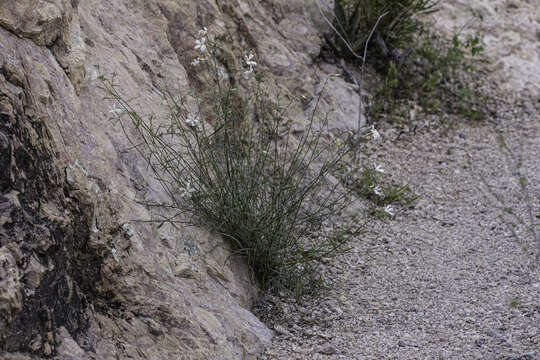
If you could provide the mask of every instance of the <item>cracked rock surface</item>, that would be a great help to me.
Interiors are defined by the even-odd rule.
[[[304,93],[307,102],[290,106],[291,120],[300,129],[308,118],[305,112],[316,100],[309,96],[321,86],[333,65],[321,72],[318,62],[322,41],[319,32],[325,25],[316,7],[301,0],[249,1],[127,0],[20,0],[0,2],[0,358],[5,359],[38,359],[50,357],[62,359],[253,359],[269,344],[274,333],[249,311],[258,292],[245,264],[231,255],[229,246],[205,230],[139,221],[172,216],[165,209],[147,208],[142,202],[166,202],[166,193],[124,135],[115,115],[115,107],[100,88],[99,76],[113,77],[124,97],[134,99],[134,105],[144,115],[164,116],[160,87],[166,79],[171,91],[188,93],[200,85],[199,72],[190,63],[199,55],[193,46],[199,30],[206,26],[211,34],[228,36],[221,63],[226,70],[251,50],[257,56],[258,68],[270,83],[280,82],[280,94],[292,98]],[[336,78],[333,85],[343,93],[338,97],[324,99],[324,106],[344,118],[358,103],[358,96],[344,80]],[[131,136],[136,132],[128,123],[126,130]],[[333,128],[343,128],[343,124],[334,121]]]

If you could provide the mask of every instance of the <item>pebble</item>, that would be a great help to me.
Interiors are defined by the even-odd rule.
[[[479,347],[481,347],[487,343],[487,340],[484,338],[480,338],[475,340],[475,345]]]
[[[330,344],[326,344],[320,348],[319,353],[326,355],[333,355],[337,354],[337,350],[334,346]]]
[[[291,333],[287,330],[281,326],[279,325],[274,325],[274,329],[278,334],[287,336],[291,336]]]
[[[511,355],[504,358],[504,360],[535,360],[535,358],[533,355],[529,354],[524,354],[526,355]]]
[[[487,331],[487,335],[493,337],[501,339],[505,339],[504,338],[505,335],[504,330],[500,329],[489,329],[491,330]]]
[[[49,343],[45,343],[43,347],[43,351],[44,355],[48,356],[52,354],[52,349],[50,344]]]

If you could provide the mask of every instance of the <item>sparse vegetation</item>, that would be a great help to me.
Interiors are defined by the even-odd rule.
[[[411,61],[402,66],[399,72],[396,64],[391,60],[382,84],[376,91],[374,99],[369,109],[371,118],[384,117],[393,122],[402,122],[410,119],[409,109],[411,102],[416,102],[423,113],[440,115],[444,113],[459,114],[471,120],[479,120],[485,116],[485,110],[482,104],[482,94],[478,89],[481,85],[481,81],[477,75],[475,62],[483,50],[480,37],[469,35],[463,39],[459,34],[455,34],[451,42],[424,29],[410,57]]]
[[[358,196],[367,200],[372,204],[369,214],[378,218],[394,217],[396,208],[400,207],[404,208],[413,206],[414,202],[419,196],[415,193],[406,185],[400,185],[392,183],[386,180],[385,171],[378,165],[372,168],[362,165],[349,170],[343,177],[343,182],[354,191]]]
[[[334,18],[331,35],[326,35],[327,41],[336,56],[346,59],[358,60],[362,65],[362,74],[368,48],[370,49],[370,61],[384,78],[366,109],[371,122],[384,118],[390,122],[399,123],[406,123],[417,114],[410,114],[413,102],[424,114],[458,114],[472,120],[482,119],[485,115],[485,104],[478,89],[481,85],[474,63],[483,50],[480,36],[462,36],[461,31],[455,34],[450,41],[429,30],[432,26],[419,20],[419,15],[436,11],[436,1],[420,0],[337,0],[334,7]]]
[[[499,132],[497,137],[499,142],[499,149],[508,162],[514,166],[513,174],[516,178],[517,191],[512,195],[519,200],[520,208],[512,207],[508,205],[508,195],[497,191],[481,173],[478,174],[485,197],[489,200],[493,207],[498,213],[501,223],[505,225],[512,235],[515,240],[519,243],[524,251],[530,251],[529,240],[526,235],[529,234],[536,247],[535,254],[536,260],[540,260],[540,223],[536,219],[540,219],[540,215],[535,215],[535,205],[536,199],[531,193],[528,180],[527,175],[522,167],[523,161],[523,147],[517,151],[513,149],[508,145],[502,132]],[[474,168],[474,162],[470,160],[469,165]],[[539,208],[536,210],[540,212],[540,195],[538,201]]]
[[[137,138],[130,136],[125,123],[121,121],[125,132],[152,169],[170,198],[170,204],[162,204],[177,210],[179,217],[187,217],[189,223],[208,227],[220,234],[232,244],[236,254],[245,258],[262,289],[274,291],[291,291],[299,295],[321,284],[321,273],[317,271],[320,262],[347,251],[348,241],[362,229],[355,221],[336,220],[353,198],[339,183],[331,184],[327,175],[341,171],[345,159],[352,150],[346,147],[339,147],[327,139],[323,123],[316,123],[314,115],[298,138],[293,136],[285,118],[287,107],[281,105],[279,99],[273,102],[254,75],[256,64],[253,54],[247,54],[235,73],[224,74],[218,61],[219,39],[212,41],[203,29],[195,46],[201,55],[191,65],[210,74],[210,79],[203,87],[208,92],[179,97],[167,90],[163,91],[168,108],[168,116],[166,120],[144,119],[130,103],[124,99],[112,80],[104,80],[103,84],[109,96],[119,104],[123,112],[120,117],[129,118],[137,133]],[[246,89],[247,99],[239,95],[242,88]],[[195,109],[190,107],[189,103],[196,103]]]
[[[437,1],[427,0],[336,0],[334,4],[334,26],[335,32],[327,37],[328,42],[338,56],[345,58],[359,58],[369,38],[370,31],[374,30],[374,44],[376,44],[377,51],[372,54],[376,57],[382,57],[387,59],[412,45],[414,37],[419,31],[420,23],[416,16],[433,11]]]

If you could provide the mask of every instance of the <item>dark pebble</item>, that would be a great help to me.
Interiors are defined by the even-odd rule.
[[[504,338],[505,334],[503,329],[492,329],[488,331],[487,330],[487,335],[492,337],[501,338],[501,339]]]

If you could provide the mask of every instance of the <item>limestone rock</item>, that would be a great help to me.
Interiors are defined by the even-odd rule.
[[[58,356],[62,359],[84,360],[89,359],[85,352],[81,348],[71,336],[65,327],[61,327],[58,329],[57,336],[59,345],[57,351]]]
[[[64,25],[64,30],[59,39],[54,45],[52,49],[55,56],[59,64],[63,68],[75,89],[77,95],[79,95],[85,78],[86,46],[82,37],[82,31],[80,27],[80,22],[78,13],[75,12],[69,22]]]
[[[39,45],[51,45],[59,36],[64,23],[69,16],[69,12],[71,9],[71,4],[69,0],[55,0],[51,1],[33,0],[22,0],[18,1],[3,1],[0,5],[0,25],[20,36],[31,39]]]
[[[305,116],[309,116],[315,111],[318,116],[324,116],[328,113],[328,124],[331,131],[338,131],[354,130],[358,128],[358,117],[360,97],[354,88],[352,84],[346,82],[341,78],[333,76],[330,73],[327,78],[322,78],[320,82],[314,88],[313,93],[317,96],[322,96],[320,100],[316,97],[311,100],[305,111]],[[363,127],[366,121],[363,113],[360,122]],[[314,107],[318,105],[317,109]]]

